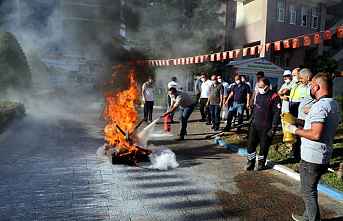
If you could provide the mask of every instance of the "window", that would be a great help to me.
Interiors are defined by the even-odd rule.
[[[284,22],[285,18],[285,0],[278,0],[277,3],[277,18],[279,22]]]
[[[295,26],[297,18],[297,13],[295,8],[292,4],[289,9],[290,13],[290,24],[294,24]]]
[[[312,8],[312,18],[311,25],[312,29],[318,29],[319,25],[319,12],[318,8]]]
[[[306,27],[308,24],[308,9],[304,7],[302,7],[301,12],[301,25]]]

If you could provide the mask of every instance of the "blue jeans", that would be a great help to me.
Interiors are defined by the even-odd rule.
[[[323,174],[327,171],[328,165],[310,163],[302,160],[300,164],[300,173],[301,187],[303,195],[305,206],[305,210],[303,215],[305,221],[320,221],[320,215],[318,203],[318,194],[317,187],[320,179]]]
[[[231,128],[231,125],[233,117],[237,114],[238,118],[238,124],[240,125],[239,128],[243,123],[243,115],[245,107],[245,105],[246,104],[242,103],[233,102],[232,106],[229,108],[229,112],[228,115],[226,128],[229,129]]]
[[[219,105],[210,105],[210,109],[211,117],[212,121],[213,129],[218,130],[219,130],[220,124],[220,111],[221,109]]]
[[[180,136],[182,137],[186,135],[187,133],[187,126],[188,120],[192,113],[195,105],[190,105],[192,106],[182,108],[181,107],[179,111],[180,115],[181,127]]]

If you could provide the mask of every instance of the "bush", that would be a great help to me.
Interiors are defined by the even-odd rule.
[[[6,32],[0,32],[0,93],[4,93],[7,88],[22,89],[28,89],[31,85],[31,74],[27,60],[25,55],[20,45],[14,35],[10,33]]]
[[[19,117],[19,118],[24,116],[25,114],[25,110],[24,105],[19,103],[6,101],[2,101],[4,102],[0,102],[0,129],[2,129],[12,120]]]

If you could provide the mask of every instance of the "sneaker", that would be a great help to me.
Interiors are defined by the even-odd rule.
[[[257,168],[258,171],[266,170],[267,169],[266,166],[259,164]]]
[[[212,125],[212,123],[208,122],[207,121],[206,125]]]
[[[304,217],[302,216],[297,215],[293,214],[292,215],[292,219],[295,221],[305,221]]]

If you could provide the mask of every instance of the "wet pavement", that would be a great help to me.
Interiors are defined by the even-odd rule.
[[[0,135],[0,220],[150,220],[290,220],[290,216],[293,211],[301,213],[304,207],[299,192],[299,183],[288,178],[274,171],[253,172],[247,173],[243,171],[245,159],[213,144],[213,140],[203,139],[210,131],[209,126],[199,122],[191,122],[186,141],[175,141],[175,137],[168,137],[150,143],[157,145],[163,145],[173,149],[181,166],[175,170],[163,171],[150,170],[143,167],[130,167],[122,165],[112,165],[107,161],[97,161],[95,153],[104,142],[101,131],[103,124],[99,118],[99,112],[94,112],[56,116],[46,115],[30,115],[16,122]],[[343,220],[343,203],[334,201],[324,196],[320,197],[322,215],[329,220]],[[179,125],[175,124],[172,131],[176,134]],[[196,119],[199,114],[195,113],[192,119]]]

